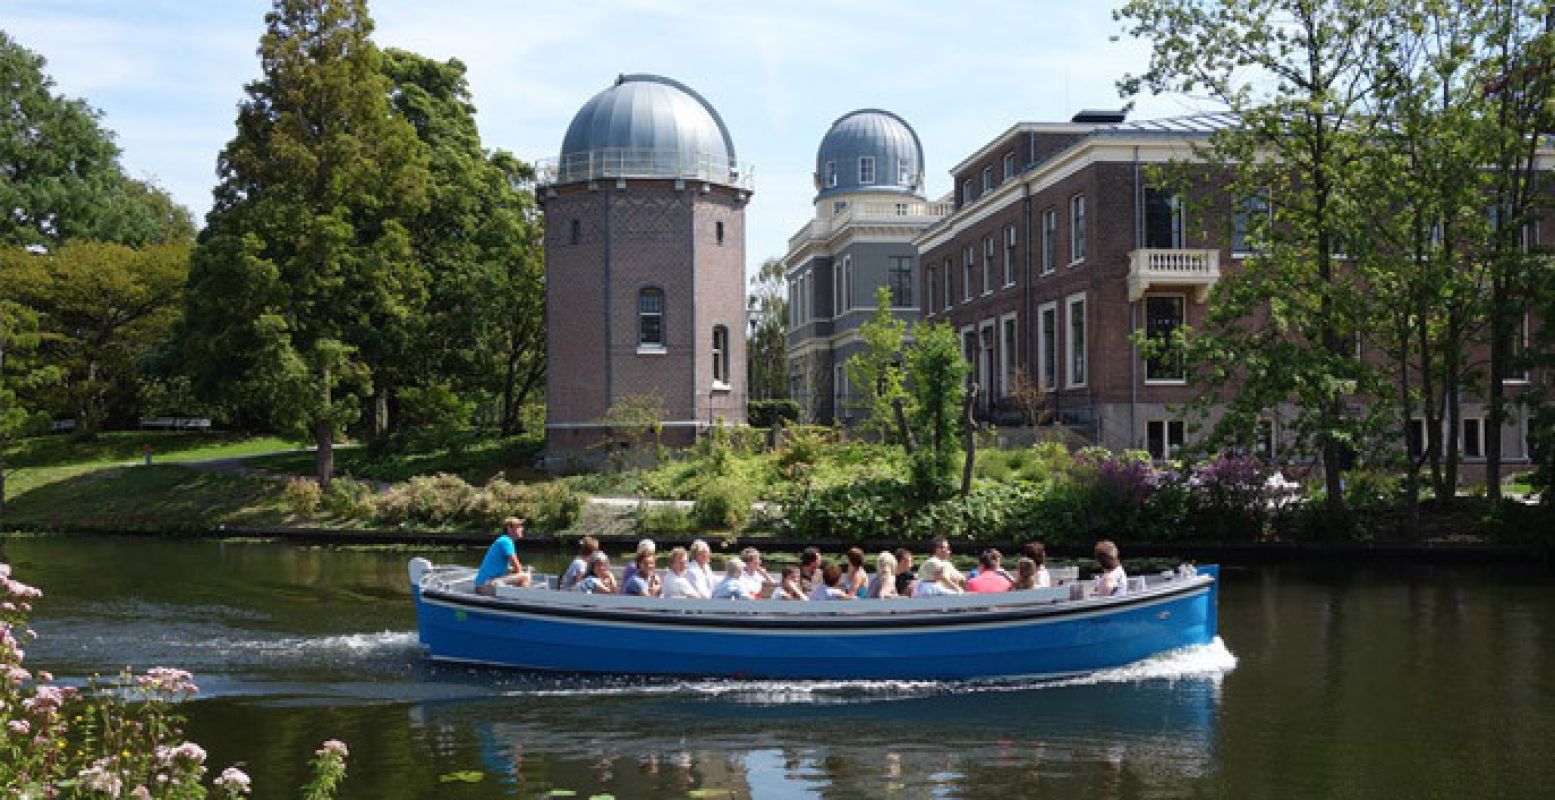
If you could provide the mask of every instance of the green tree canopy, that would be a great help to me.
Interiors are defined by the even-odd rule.
[[[418,260],[407,222],[425,210],[428,180],[426,151],[410,123],[393,112],[381,54],[370,39],[372,26],[364,0],[277,0],[258,48],[264,76],[249,85],[237,118],[237,135],[220,155],[213,208],[191,265],[187,317],[186,360],[206,395],[256,410],[280,429],[308,434],[318,447],[318,475],[326,483],[333,472],[332,444],[342,428],[360,414],[359,397],[374,368],[403,353],[406,332],[426,297],[428,275]]]

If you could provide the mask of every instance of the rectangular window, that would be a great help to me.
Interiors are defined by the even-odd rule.
[[[729,379],[729,349],[728,330],[726,326],[719,325],[713,328],[712,341],[713,380],[715,384],[727,386]]]
[[[1274,420],[1268,419],[1259,419],[1255,425],[1255,431],[1254,454],[1267,461],[1274,459],[1278,451],[1277,430]]]
[[[1406,446],[1408,454],[1411,459],[1417,459],[1424,454],[1429,443],[1426,435],[1427,431],[1426,422],[1423,418],[1411,418],[1406,435]]]
[[[1013,151],[1006,154],[1003,158],[1003,181],[1008,181],[1015,177],[1015,155]]]
[[[994,278],[995,262],[995,239],[991,235],[984,238],[984,251],[982,281],[983,294],[988,294],[992,292],[995,284]]]
[[[573,218],[570,222],[570,244],[575,245],[580,244],[581,240],[581,229],[580,220]]]
[[[980,387],[978,405],[983,408],[987,408],[991,399],[1000,395],[1000,387],[995,384],[995,326],[991,320],[985,320],[980,327],[980,347],[978,356],[978,383]]]
[[[935,310],[934,303],[937,296],[936,285],[936,270],[931,267],[926,267],[924,271],[925,289],[925,312],[928,314],[933,314]]]
[[[1070,297],[1067,301],[1067,326],[1068,388],[1084,387],[1087,382],[1087,339],[1086,302],[1084,294],[1079,294]]]
[[[1181,352],[1172,342],[1172,333],[1185,324],[1186,297],[1182,295],[1150,295],[1145,298],[1145,328],[1146,336],[1165,350],[1159,350],[1146,361],[1146,382],[1181,382],[1185,380],[1185,367]]]
[[[1071,265],[1084,261],[1086,255],[1086,217],[1085,198],[1083,194],[1072,197],[1070,201],[1071,223]]]
[[[1483,420],[1479,418],[1463,418],[1461,422],[1461,447],[1464,458],[1484,458],[1484,429]]]
[[[1016,258],[1017,230],[1015,226],[1006,226],[1005,233],[1004,262],[1004,286],[1013,286],[1016,281]]]
[[[827,161],[824,165],[824,177],[823,179],[825,188],[835,188],[838,184],[838,176],[837,165],[835,161]]]
[[[1051,302],[1039,307],[1038,348],[1038,378],[1043,391],[1053,391],[1057,388],[1058,352],[1057,346],[1058,338],[1058,311],[1056,303]]]
[[[969,301],[973,296],[974,277],[976,256],[975,248],[971,246],[966,246],[964,253],[963,276],[962,296],[963,300]]]
[[[1183,215],[1180,201],[1174,192],[1165,189],[1145,188],[1145,247],[1161,249],[1179,249],[1183,247]]]
[[[914,306],[913,297],[913,259],[909,257],[893,257],[888,268],[888,286],[891,293],[891,303],[894,308],[909,308]]]
[[[953,281],[955,272],[952,258],[946,258],[943,269],[944,274],[943,295],[941,309],[948,309],[952,307],[954,303]]]
[[[1056,269],[1057,257],[1057,233],[1058,221],[1056,209],[1049,209],[1043,213],[1042,230],[1042,254],[1041,273],[1050,274]]]
[[[913,162],[909,159],[905,158],[899,158],[897,162],[898,170],[898,176],[897,181],[898,185],[911,187],[915,185],[913,166]]]
[[[962,206],[970,204],[973,199],[973,183],[971,179],[965,179],[962,184]]]
[[[1243,198],[1240,202],[1233,218],[1232,253],[1251,253],[1262,252],[1257,242],[1265,235],[1270,218],[1270,205],[1267,198],[1261,194]]]
[[[982,172],[982,192],[985,194],[991,191],[994,185],[993,180],[993,167],[990,165],[984,168]]]
[[[1524,315],[1520,321],[1514,333],[1508,349],[1509,361],[1509,372],[1503,383],[1529,383],[1529,349],[1530,321],[1528,316]]]
[[[859,180],[860,184],[867,185],[875,183],[875,159],[871,156],[862,156],[859,160]]]
[[[665,344],[663,333],[664,292],[660,289],[651,288],[641,290],[639,294],[639,348],[663,348]]]
[[[1152,459],[1159,461],[1164,461],[1176,458],[1184,443],[1184,423],[1180,420],[1150,420],[1147,424],[1147,449]]]
[[[831,313],[833,317],[840,316],[844,310],[844,261],[834,261],[832,269],[833,288]]]
[[[961,329],[962,336],[963,356],[969,368],[965,380],[965,386],[969,390],[976,381],[976,369],[978,362],[977,355],[979,347],[977,334],[972,326],[966,326]]]
[[[1017,316],[1012,314],[1001,318],[1002,337],[1000,344],[1000,377],[1001,397],[1009,397],[1012,393],[1014,374],[1018,364],[1018,335]]]

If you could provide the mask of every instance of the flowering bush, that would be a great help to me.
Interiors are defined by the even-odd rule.
[[[371,516],[377,521],[392,524],[416,523],[438,526],[457,524],[461,525],[492,526],[509,516],[524,517],[541,530],[560,530],[571,526],[581,512],[584,500],[583,496],[561,482],[531,485],[510,483],[499,476],[483,487],[472,486],[456,475],[441,474],[420,476],[392,487],[369,504]]]
[[[24,644],[37,637],[28,625],[33,603],[43,592],[12,578],[8,564],[0,566],[0,678],[0,783],[6,797],[51,798],[63,796],[185,800],[205,799],[206,751],[196,743],[183,740],[184,720],[176,711],[178,704],[199,693],[190,672],[168,667],[155,667],[140,675],[124,673],[111,680],[92,679],[84,687],[62,686],[47,672],[26,669]],[[344,774],[345,745],[331,740],[320,750],[306,797],[315,800],[331,798]],[[246,773],[230,766],[211,782],[219,797],[235,798],[248,794],[252,784]]]

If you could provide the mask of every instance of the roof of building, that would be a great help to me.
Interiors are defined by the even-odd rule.
[[[557,182],[605,177],[688,178],[733,184],[738,178],[735,147],[725,124],[713,106],[691,88],[670,78],[647,74],[623,74],[609,87],[588,100],[575,115],[564,137],[557,166]]]
[[[841,193],[876,192],[922,196],[924,159],[920,140],[911,126],[895,113],[879,109],[860,109],[848,113],[834,121],[822,139],[817,152],[815,179],[818,199]],[[859,160],[866,157],[873,158],[873,175],[865,174]]]

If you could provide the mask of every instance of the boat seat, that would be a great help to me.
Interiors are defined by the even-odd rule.
[[[1048,571],[1051,580],[1056,584],[1071,582],[1078,580],[1079,576],[1079,571],[1078,567],[1071,566],[1069,567],[1050,567]]]
[[[1128,593],[1138,593],[1146,591],[1146,579],[1143,577],[1130,577],[1128,580]]]

